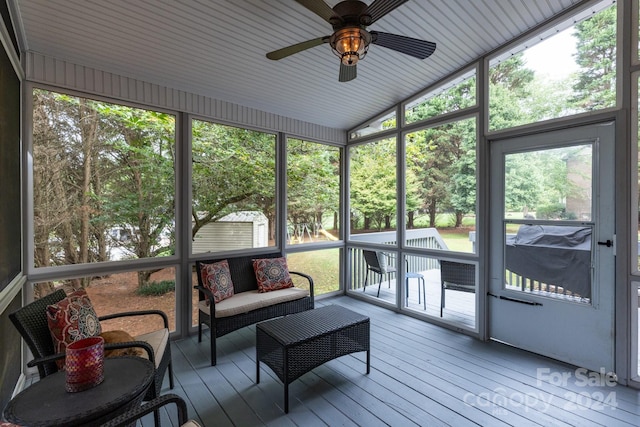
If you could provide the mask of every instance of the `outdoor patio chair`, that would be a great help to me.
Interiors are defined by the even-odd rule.
[[[367,269],[365,275],[365,279],[363,289],[363,293],[366,289],[367,283],[368,283],[369,271],[379,275],[379,283],[377,297],[379,297],[383,276],[383,275],[387,275],[388,282],[390,287],[391,274],[397,271],[395,267],[388,265],[387,259],[391,259],[389,255],[383,252],[377,251],[363,250],[362,252],[367,265]]]
[[[200,427],[200,424],[193,420],[187,420],[187,407],[185,402],[180,396],[173,394],[167,394],[158,397],[150,401],[123,414],[103,425],[103,427],[124,427],[136,425],[136,421],[153,411],[157,411],[164,406],[170,404],[175,404],[177,409],[178,425],[182,427]]]
[[[445,290],[452,290],[464,292],[475,293],[476,289],[475,276],[475,265],[450,261],[440,260],[441,282],[441,304],[440,317],[443,317],[443,309],[445,306]]]
[[[389,265],[388,260],[394,258],[390,255],[379,251],[362,250],[367,267],[367,268],[363,290],[365,292],[368,281],[369,270],[381,276],[378,288],[377,296],[379,296],[383,275],[386,273],[390,289],[391,274],[397,272],[396,268]],[[426,311],[426,303],[425,280],[424,276],[420,273],[408,271],[408,260],[407,262],[407,270],[405,274],[405,295],[408,304],[408,293],[409,279],[418,279],[418,303],[421,303],[420,285],[422,285],[422,293],[424,296],[423,306]]]
[[[48,324],[46,310],[47,306],[60,302],[67,296],[64,290],[59,289],[26,305],[8,316],[25,341],[34,356],[34,360],[27,363],[28,367],[37,366],[40,379],[59,371],[56,361],[61,358],[60,354],[54,354],[54,344]],[[127,343],[114,343],[105,345],[105,349],[119,349],[131,347],[142,347],[156,368],[155,377],[143,400],[148,401],[160,395],[164,376],[168,368],[169,374],[170,389],[174,389],[174,384],[169,337],[168,318],[164,312],[157,310],[147,310],[143,311],[127,312],[107,315],[98,317],[100,321],[122,317],[157,315],[163,318],[164,328],[136,337],[136,341]],[[160,419],[156,419],[157,426]]]

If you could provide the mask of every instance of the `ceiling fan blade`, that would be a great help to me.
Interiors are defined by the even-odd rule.
[[[356,65],[349,66],[345,65],[341,62],[340,65],[339,78],[339,82],[347,82],[352,80],[356,78],[357,74],[357,70]]]
[[[436,43],[399,35],[374,31],[370,31],[372,38],[372,43],[378,45],[421,59],[424,59],[433,54],[436,49]]]
[[[330,36],[324,36],[314,39],[310,40],[296,44],[274,51],[267,53],[266,55],[267,59],[276,60],[282,59],[293,54],[303,51],[307,49],[315,47],[324,43],[328,43]]]
[[[365,13],[371,16],[371,23],[373,23],[384,16],[392,11],[399,6],[407,2],[409,0],[375,0],[367,9]]]
[[[331,23],[330,20],[335,14],[332,8],[328,5],[322,0],[295,0],[300,4],[309,10],[313,12],[329,23]]]

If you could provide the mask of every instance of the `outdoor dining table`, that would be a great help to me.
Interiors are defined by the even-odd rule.
[[[140,403],[153,378],[154,366],[149,360],[138,357],[118,357],[104,359],[104,381],[95,387],[79,392],[66,392],[65,387],[66,377],[65,372],[61,371],[41,379],[18,394],[8,403],[3,412],[3,417],[11,423],[27,426],[93,426],[100,425]]]

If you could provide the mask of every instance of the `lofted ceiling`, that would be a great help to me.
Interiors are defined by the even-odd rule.
[[[22,34],[22,49],[134,78],[333,128],[349,129],[380,113],[417,92],[582,0],[410,0],[370,26],[370,30],[394,33],[435,42],[438,48],[430,58],[419,60],[373,44],[367,56],[358,65],[358,78],[346,83],[338,82],[339,61],[325,44],[277,61],[266,59],[265,53],[296,43],[331,34],[331,25],[293,0],[9,0],[18,29]],[[326,0],[332,7],[338,0]]]

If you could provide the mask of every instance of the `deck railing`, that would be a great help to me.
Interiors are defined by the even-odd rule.
[[[445,250],[449,249],[436,228],[408,229],[405,234],[407,246],[418,248],[435,249],[441,249]],[[367,270],[367,266],[360,248],[352,248],[350,252],[351,272],[351,289],[358,289],[363,286]],[[396,245],[396,241],[397,235],[395,231],[390,232],[381,232],[352,235],[351,239],[355,241],[379,244]],[[408,256],[406,268],[408,272],[416,272],[439,268],[438,260],[430,257],[414,256]],[[383,250],[377,249],[390,255],[387,259],[389,265],[394,267],[398,270],[397,260],[391,249],[387,253]],[[376,274],[369,274],[368,286],[374,285],[378,285],[380,277]],[[382,278],[383,282],[396,279],[396,272],[389,275],[384,275]]]
[[[505,273],[506,288],[509,289],[530,293],[534,293],[542,295],[567,299],[579,302],[589,302],[590,298],[587,296],[580,295],[573,292],[558,285],[545,283],[541,281],[530,278],[524,277],[507,269]]]

